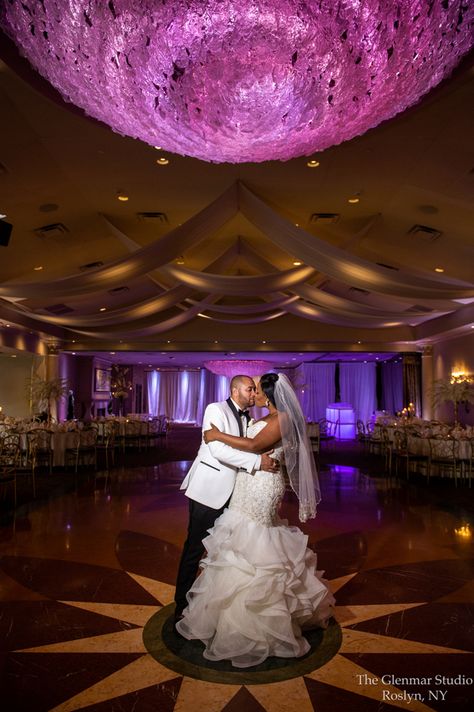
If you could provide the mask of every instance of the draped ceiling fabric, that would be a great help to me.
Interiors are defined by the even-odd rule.
[[[110,231],[126,248],[127,254],[95,270],[45,282],[0,284],[0,314],[54,334],[62,327],[69,336],[86,334],[91,340],[125,336],[136,337],[164,333],[199,316],[234,325],[266,322],[290,313],[307,320],[347,326],[384,327],[402,325],[416,325],[428,319],[456,311],[465,305],[451,300],[474,298],[474,284],[440,277],[433,279],[427,272],[407,271],[394,272],[355,255],[318,237],[291,223],[243,184],[238,182],[229,187],[223,194],[182,225],[144,247],[120,230],[103,215],[103,220]],[[199,271],[178,265],[175,260],[207,238],[212,238],[217,230],[240,212],[275,245],[303,265],[282,271],[272,262],[271,249],[263,257],[246,239],[239,237],[212,262]],[[152,281],[156,296],[101,314],[78,312],[56,316],[23,305],[15,300],[38,297],[66,301],[79,295],[97,293],[98,298],[107,290],[124,284],[137,277]],[[392,308],[368,305],[332,294],[317,285],[322,275],[346,285],[396,298]],[[247,264],[249,274],[229,274],[238,262]],[[219,303],[222,298],[232,296],[237,303]],[[255,297],[255,304],[247,305],[249,295]],[[377,221],[371,220],[371,229],[377,229]]]

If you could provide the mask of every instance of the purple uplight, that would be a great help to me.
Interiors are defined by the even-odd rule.
[[[446,77],[473,46],[474,4],[458,0],[306,0],[73,0],[27,0],[1,4],[0,21],[5,32],[14,40],[34,67],[58,89],[63,97],[118,132],[177,153],[215,162],[254,162],[308,155],[357,136],[416,103],[420,97]]]

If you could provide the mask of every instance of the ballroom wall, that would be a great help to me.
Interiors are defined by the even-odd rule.
[[[14,357],[10,354],[0,354],[0,404],[5,415],[17,417],[29,417],[30,411],[26,393],[26,381],[31,377],[33,369],[37,364],[37,362],[41,357],[25,352],[14,355]]]

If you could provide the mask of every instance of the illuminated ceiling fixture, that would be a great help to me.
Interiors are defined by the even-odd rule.
[[[301,266],[303,262],[296,260],[294,262],[293,260],[293,265],[296,266]]]
[[[241,374],[245,374],[252,377],[264,374],[272,368],[272,363],[261,360],[244,360],[228,359],[226,360],[213,360],[204,362],[205,368],[215,374],[226,376],[230,378],[235,375]]]
[[[129,197],[120,191],[117,194],[117,199],[121,202],[127,202],[129,199]]]
[[[170,160],[164,157],[161,157],[156,160],[156,162],[157,164],[162,165],[168,165]]]
[[[338,3],[285,0],[182,0],[157,2],[78,0],[24,0],[0,4],[0,25],[38,72],[55,86],[65,100],[82,108],[87,114],[108,124],[117,132],[173,152],[215,162],[256,162],[310,155],[359,135],[417,103],[422,96],[448,76],[471,48],[474,5],[463,0],[362,0]]]
[[[40,265],[33,267],[34,271],[39,271],[43,270],[43,266]]]
[[[319,161],[315,160],[310,160],[307,162],[307,166],[311,168],[315,168],[319,166],[320,165]]]
[[[348,199],[348,203],[351,204],[356,204],[360,202],[360,198],[358,194],[355,194],[355,195]]]
[[[442,273],[444,272],[444,268],[438,267],[433,270],[438,273]]]

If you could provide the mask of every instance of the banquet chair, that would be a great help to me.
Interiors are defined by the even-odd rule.
[[[447,437],[441,438],[429,438],[430,451],[429,472],[429,477],[432,473],[432,466],[437,467],[440,474],[443,478],[445,473],[453,476],[455,481],[455,486],[457,486],[457,476],[462,474],[462,464],[459,458],[459,444],[456,439]]]
[[[376,423],[371,431],[370,431],[368,440],[369,452],[373,454],[382,454],[383,448],[384,443],[383,438],[382,426]]]
[[[333,443],[335,440],[335,429],[337,424],[329,421],[325,418],[321,418],[318,422],[319,426],[319,434],[320,444],[327,443]]]
[[[12,485],[13,489],[14,505],[16,509],[17,499],[17,471],[20,461],[21,452],[20,443],[20,438],[18,434],[5,432],[0,439],[0,485],[6,496],[6,492],[9,485]],[[35,495],[35,488],[33,484],[33,491]]]
[[[125,423],[124,434],[122,438],[122,447],[124,451],[128,447],[137,447],[140,451],[143,440],[142,426],[142,422],[137,420],[130,420]]]
[[[65,450],[65,462],[66,468],[71,460],[76,474],[81,464],[88,467],[91,465],[97,470],[97,430],[94,428],[86,428],[80,431],[69,433],[69,443]]]
[[[109,421],[103,424],[101,437],[96,439],[96,447],[97,455],[103,452],[105,459],[105,465],[107,471],[109,467],[109,458],[113,466],[115,466],[115,452],[117,445],[118,424],[113,421]]]
[[[92,428],[85,428],[79,432],[79,444],[77,452],[76,467],[76,472],[80,464],[88,467],[92,466],[97,471],[97,431]]]
[[[147,441],[150,446],[156,446],[160,440],[161,432],[161,419],[158,417],[153,417],[151,421],[148,422],[148,428]]]
[[[52,439],[52,435],[51,431],[40,429],[36,429],[27,432],[27,463],[31,468],[32,473],[34,478],[35,471],[38,467],[47,466],[51,475],[52,471],[53,461]]]
[[[370,439],[370,435],[365,426],[362,420],[358,419],[356,422],[356,426],[357,434],[356,436],[358,441],[362,443],[365,448],[368,444]]]

